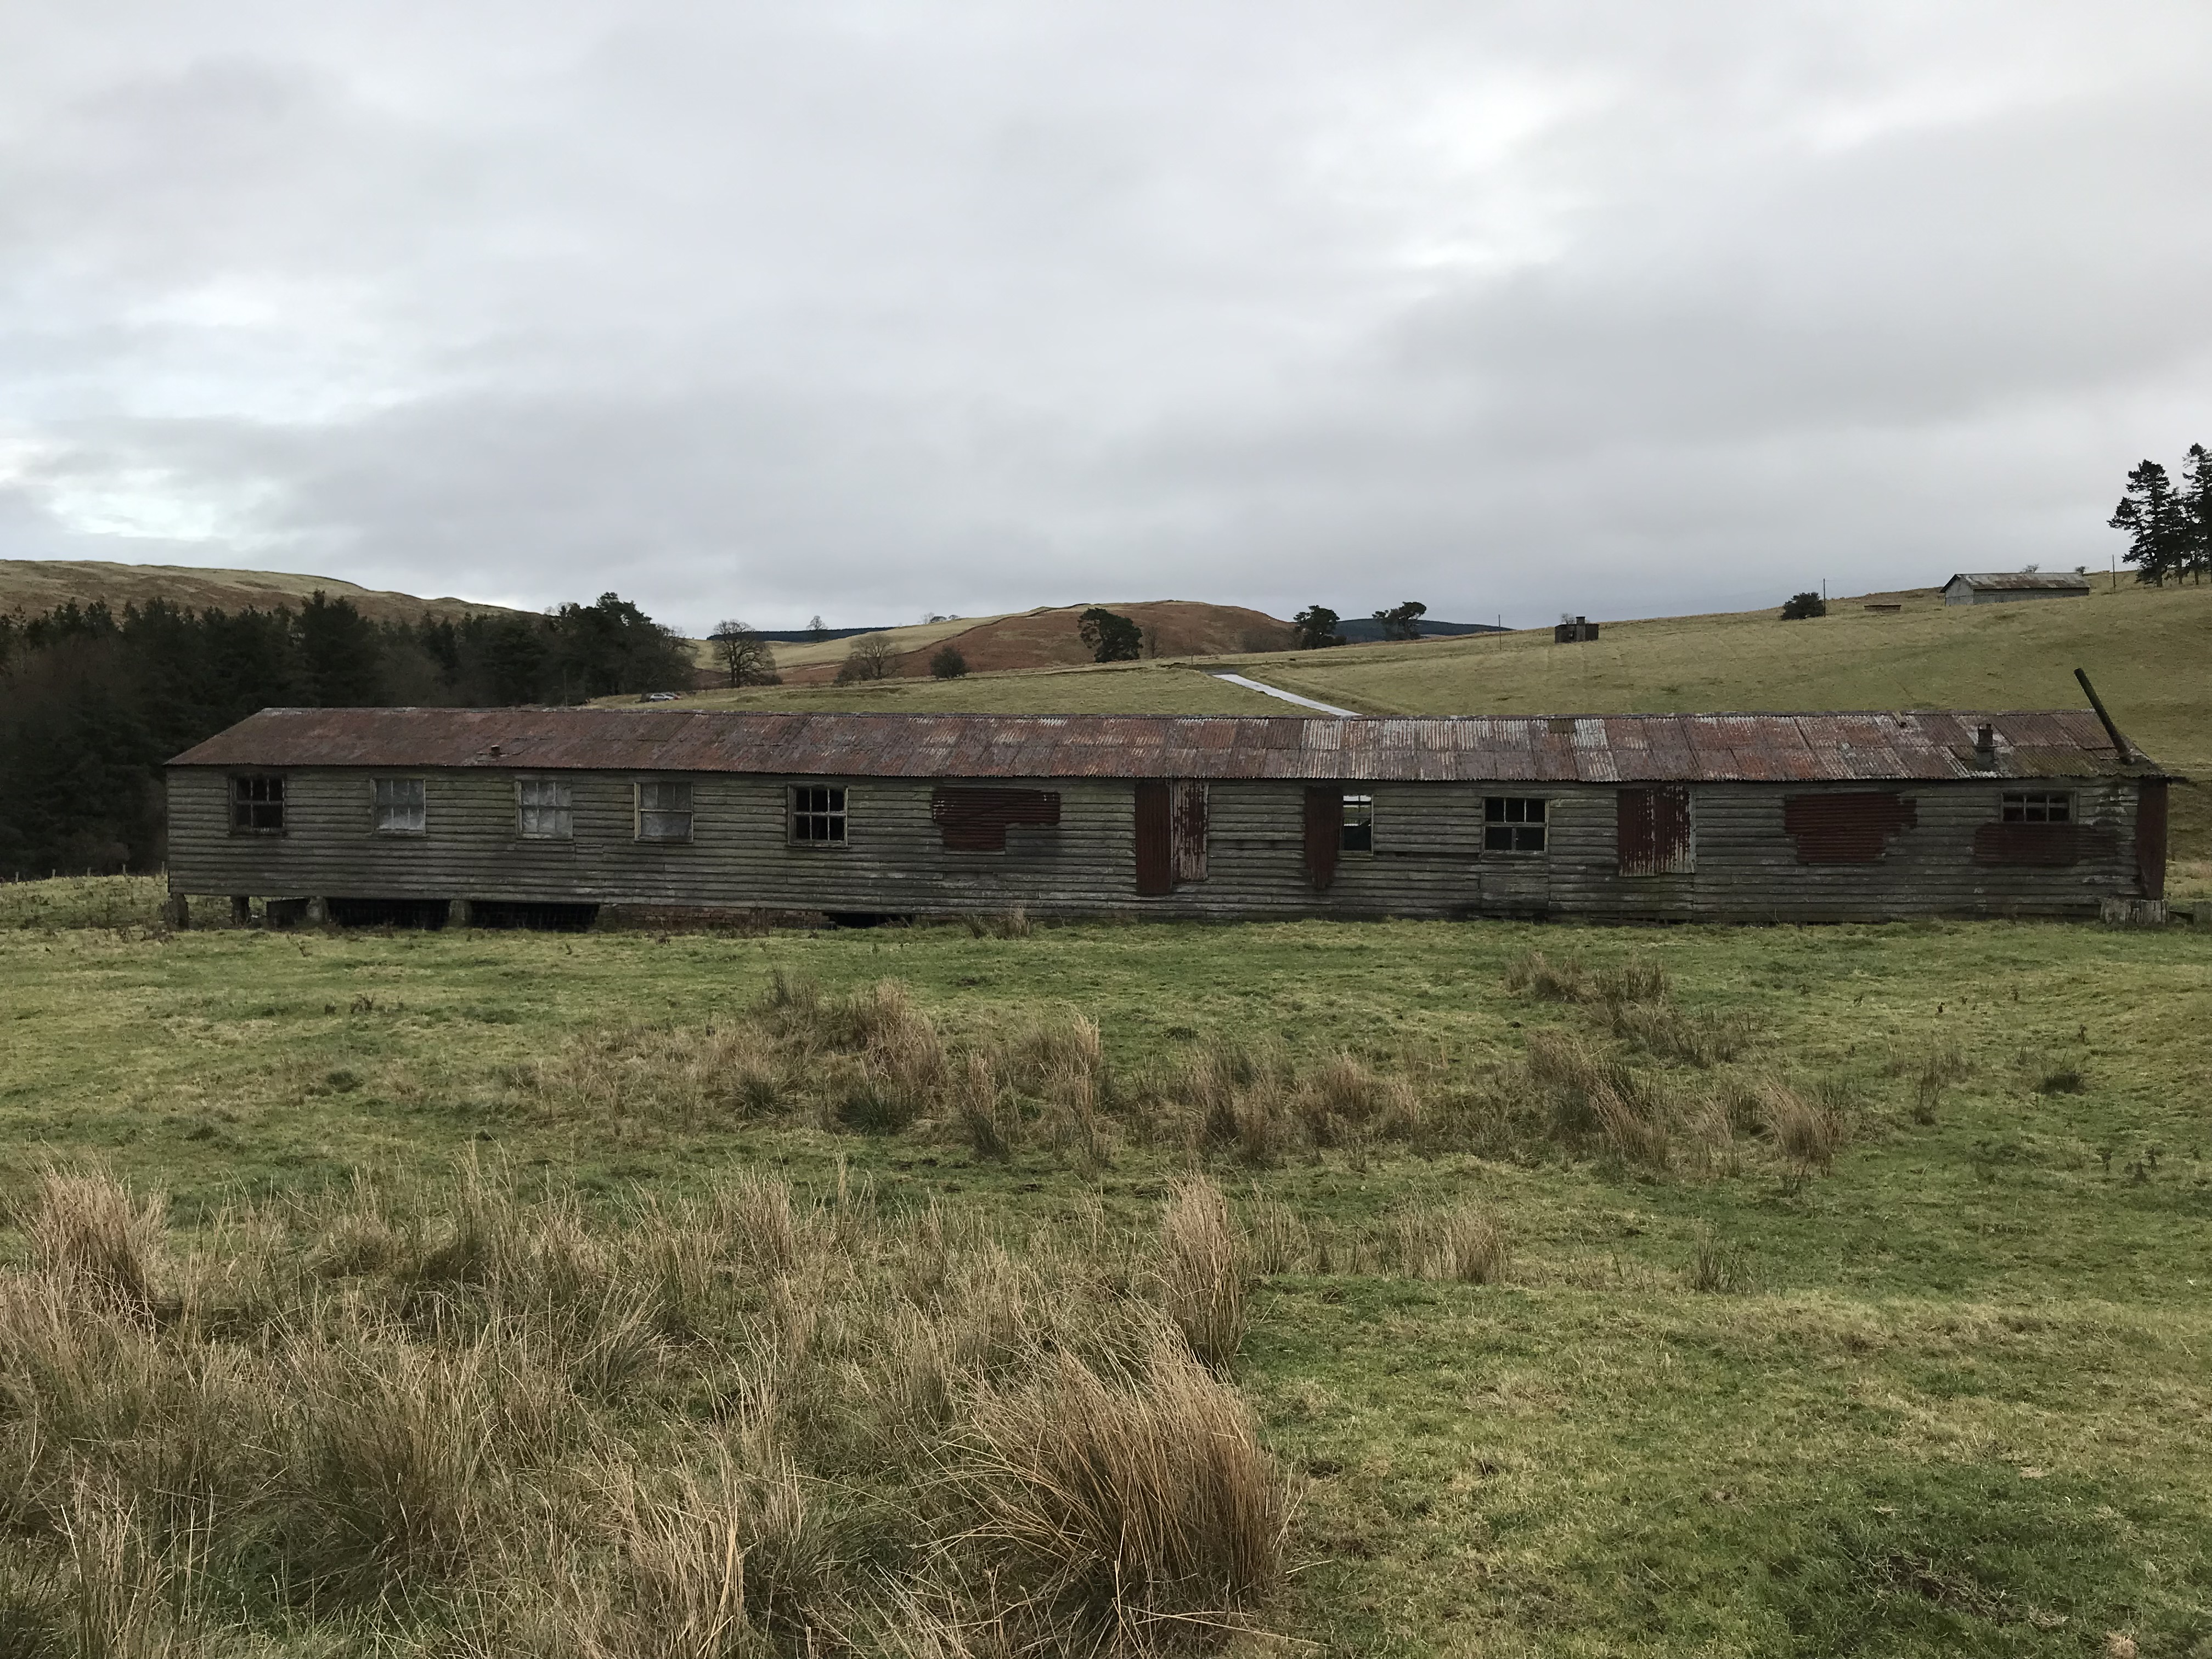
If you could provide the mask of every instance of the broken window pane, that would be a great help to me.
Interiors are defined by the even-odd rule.
[[[2008,823],[2060,823],[2071,822],[2071,795],[2064,793],[2006,793],[2002,798],[2002,821]]]
[[[666,842],[690,842],[693,832],[693,785],[688,781],[647,781],[637,785],[637,836],[641,840]]]
[[[1345,852],[1371,853],[1373,849],[1373,828],[1374,809],[1372,795],[1361,793],[1345,793],[1340,798],[1340,848]]]
[[[791,839],[793,843],[812,845],[844,845],[847,838],[846,789],[842,787],[794,787],[791,792]]]
[[[374,828],[379,834],[422,834],[426,828],[426,781],[417,778],[378,778],[374,781]]]
[[[285,828],[285,779],[280,775],[234,776],[232,780],[232,829],[234,833],[282,833]]]
[[[573,787],[567,780],[518,780],[518,828],[521,837],[535,839],[573,839]]]

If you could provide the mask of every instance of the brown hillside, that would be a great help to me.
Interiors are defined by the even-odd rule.
[[[894,646],[904,647],[891,660],[891,674],[900,678],[927,678],[931,657],[946,643],[957,647],[975,672],[1084,665],[1092,660],[1077,632],[1084,605],[1047,608],[985,620],[957,631],[933,627],[928,637],[908,644],[903,629],[890,631]],[[1132,619],[1147,632],[1148,653],[1160,657],[1210,656],[1286,648],[1292,631],[1289,623],[1247,607],[1170,600],[1109,605],[1106,608]],[[779,650],[782,678],[788,685],[831,682],[851,641],[807,651],[812,660],[794,660]]]
[[[309,574],[84,561],[0,560],[0,614],[37,615],[72,600],[82,605],[102,599],[112,609],[158,599],[192,610],[269,610],[282,605],[296,607],[319,589],[331,599],[346,599],[372,619],[410,622],[428,615],[501,612],[511,608],[452,598],[424,599],[403,592],[367,589],[341,580]]]

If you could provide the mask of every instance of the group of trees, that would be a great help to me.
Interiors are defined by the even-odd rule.
[[[103,604],[68,604],[38,617],[0,616],[0,873],[154,866],[163,854],[161,763],[254,711],[267,706],[475,706],[576,702],[597,696],[690,686],[695,671],[685,642],[616,594],[542,615],[501,613],[378,623],[347,601],[316,594],[296,609],[191,611],[157,600],[114,611]]]
[[[1316,604],[1297,613],[1293,619],[1295,649],[1312,649],[1341,646],[1348,641],[1340,631],[1341,617],[1334,610]],[[1385,641],[1416,641],[1421,637],[1420,620],[1428,609],[1424,603],[1408,600],[1391,608],[1370,613]]]
[[[2122,560],[2135,567],[2137,581],[2163,586],[2168,580],[2192,576],[2200,583],[2212,565],[2212,453],[2201,444],[2191,444],[2187,453],[2182,481],[2177,489],[2162,464],[2146,459],[2129,473],[2126,491],[2108,524],[2130,534],[2130,547]]]

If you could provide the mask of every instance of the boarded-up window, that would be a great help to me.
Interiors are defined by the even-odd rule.
[[[1784,829],[1796,844],[1798,862],[1805,864],[1863,863],[1881,860],[1891,839],[1901,830],[1917,825],[1917,804],[1892,792],[1856,792],[1790,796],[1784,802]]]
[[[2065,822],[2000,822],[1978,827],[1972,850],[1976,862],[2002,865],[2051,867],[2069,866],[2117,850],[2117,836],[2109,828]]]
[[[1171,891],[1173,878],[1170,826],[1170,789],[1164,780],[1139,780],[1134,786],[1134,827],[1136,891],[1140,896],[1163,896]]]
[[[2136,848],[2139,884],[2142,897],[2155,899],[2165,897],[2168,827],[2167,781],[2161,779],[2146,779],[2141,782],[2136,826]]]
[[[1682,786],[1621,788],[1617,793],[1617,842],[1619,873],[1626,877],[1688,872],[1692,867],[1692,837],[1688,789]]]
[[[1060,797],[1057,792],[1012,788],[939,788],[932,793],[932,819],[939,827],[943,848],[950,851],[1005,852],[1009,826],[1057,827],[1060,820]]]
[[[1325,890],[1332,885],[1337,869],[1342,828],[1342,792],[1334,786],[1307,788],[1304,798],[1304,863],[1309,881],[1316,890]]]
[[[1206,783],[1195,781],[1178,781],[1172,786],[1171,828],[1173,880],[1178,884],[1206,881],[1207,874],[1208,802]]]

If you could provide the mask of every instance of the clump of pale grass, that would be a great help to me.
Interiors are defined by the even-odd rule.
[[[959,1547],[992,1564],[1001,1619],[1052,1651],[1146,1650],[1237,1630],[1279,1589],[1284,1577],[1292,1498],[1283,1474],[1260,1443],[1249,1407],[1164,1334],[1145,1345],[1139,1365],[1125,1376],[1106,1377],[1065,1350],[1041,1357],[1030,1381],[982,1389],[973,1406],[953,1474],[975,1519]],[[972,1561],[947,1569],[973,1574]]]
[[[49,1165],[40,1170],[31,1200],[16,1219],[28,1243],[32,1263],[35,1269],[141,1311],[151,1308],[165,1246],[165,1204],[158,1194],[135,1203],[121,1184],[100,1172],[70,1173]]]
[[[1245,1331],[1243,1242],[1219,1188],[1200,1176],[1176,1184],[1162,1216],[1159,1276],[1163,1306],[1197,1358],[1209,1366],[1224,1370],[1231,1363]]]
[[[1032,922],[1024,908],[1017,906],[1002,911],[963,914],[961,920],[972,938],[1026,939],[1031,936]]]
[[[1399,1267],[1410,1276],[1484,1285],[1498,1282],[1504,1275],[1510,1255],[1506,1237],[1492,1218],[1474,1207],[1462,1205],[1443,1207],[1410,1209],[1397,1217],[1395,1230]]]
[[[1848,1137],[1848,1124],[1844,1113],[1832,1104],[1809,1098],[1779,1080],[1769,1079],[1760,1086],[1765,1122],[1777,1152],[1790,1163],[1801,1178],[1813,1170],[1828,1170]]]
[[[1578,957],[1572,955],[1555,963],[1540,951],[1530,950],[1518,955],[1507,963],[1504,975],[1505,988],[1511,993],[1527,992],[1540,1000],[1577,1003],[1588,998],[1590,988],[1589,974]]]
[[[1261,1194],[1255,1186],[1244,1206],[1244,1228],[1249,1266],[1255,1273],[1265,1276],[1296,1272],[1304,1265],[1311,1252],[1312,1240],[1310,1230],[1301,1218],[1288,1206]]]
[[[1722,1239],[1709,1225],[1699,1224],[1693,1236],[1692,1254],[1684,1275],[1691,1289],[1702,1293],[1722,1294],[1741,1293],[1752,1288],[1753,1279],[1747,1258],[1739,1248]]]
[[[1745,1015],[1710,1010],[1688,1012],[1656,1002],[1608,1001],[1603,1009],[1606,1024],[1613,1035],[1661,1059],[1678,1061],[1705,1068],[1736,1059],[1751,1041],[1752,1027]]]

